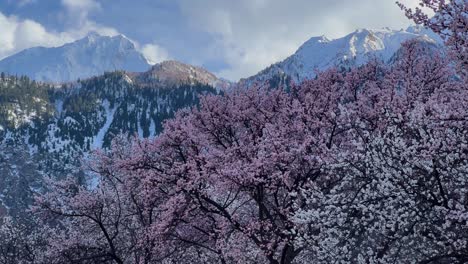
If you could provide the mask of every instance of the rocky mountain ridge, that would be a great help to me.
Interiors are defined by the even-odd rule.
[[[405,30],[392,30],[387,28],[379,30],[359,29],[341,38],[335,39],[330,39],[324,36],[313,37],[300,46],[294,54],[282,61],[274,64],[261,71],[256,75],[240,80],[240,84],[249,85],[256,82],[261,83],[272,80],[283,81],[287,79],[296,83],[315,77],[316,73],[327,69],[334,66],[347,68],[361,65],[373,58],[387,62],[391,62],[392,57],[397,53],[403,42],[413,39],[417,39],[422,42],[428,45],[442,45],[442,42],[438,36],[432,32],[419,26],[412,26]]]
[[[136,48],[134,43],[123,35],[119,35],[111,37],[107,36],[102,36],[96,33],[92,33],[87,36],[74,42],[58,47],[47,48],[43,47],[36,47],[27,49],[4,59],[0,61],[0,72],[4,72],[12,75],[24,75],[34,80],[53,83],[57,83],[68,82],[99,75],[109,71],[124,70],[134,72],[140,72],[148,70],[151,66],[146,59]]]

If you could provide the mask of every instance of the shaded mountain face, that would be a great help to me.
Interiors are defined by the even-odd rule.
[[[144,137],[156,136],[162,129],[162,122],[173,115],[179,109],[196,105],[201,94],[217,93],[215,88],[211,85],[197,82],[187,83],[142,83],[135,80],[139,75],[132,78],[125,72],[114,72],[70,84],[64,85],[59,88],[29,80],[27,77],[6,77],[4,81],[0,83],[0,142],[7,140],[20,141],[28,145],[30,152],[59,153],[63,150],[68,148],[85,151],[109,146],[111,139],[116,135],[122,133]]]
[[[283,82],[291,80],[297,83],[315,77],[317,71],[322,71],[335,66],[348,68],[348,67],[361,65],[374,58],[387,62],[391,62],[392,58],[401,47],[402,43],[415,38],[428,45],[441,45],[441,40],[433,33],[420,27],[411,27],[406,30],[397,31],[388,29],[378,30],[374,30],[360,29],[342,38],[331,40],[324,36],[311,38],[306,42],[291,56],[280,62],[274,64],[255,75],[246,79],[241,80],[240,83],[247,85],[256,82],[262,83],[268,81]]]
[[[24,77],[1,76],[0,81],[0,176],[0,214],[20,212],[32,201],[33,192],[42,189],[44,176],[62,178],[70,174],[74,175],[87,184],[90,178],[81,171],[80,164],[90,151],[103,147],[109,147],[113,138],[120,134],[145,138],[157,136],[162,130],[164,120],[173,117],[177,110],[197,105],[200,95],[218,93],[215,88],[207,84],[195,81],[182,83],[168,82],[164,83],[156,81],[149,83],[137,82],[138,75],[131,77],[127,72],[114,72],[58,87],[36,82]],[[20,194],[14,192],[19,189],[23,190]]]
[[[67,82],[99,75],[109,71],[122,70],[139,72],[148,70],[150,66],[142,54],[136,50],[135,45],[127,38],[121,35],[111,37],[103,36],[93,33],[84,38],[74,42],[58,47],[51,48],[37,47],[28,49],[6,58],[0,61],[0,72],[4,72],[14,75],[24,75],[38,81],[51,82],[56,83],[63,82]]]
[[[88,184],[91,178],[81,170],[82,159],[86,159],[89,152],[101,148],[109,147],[113,138],[121,134],[129,137],[134,136],[142,138],[155,137],[163,130],[163,121],[174,116],[176,111],[183,108],[196,106],[201,95],[218,93],[233,84],[219,79],[213,74],[201,68],[174,61],[167,61],[153,66],[148,72],[138,72],[116,71],[94,77],[60,85],[55,85],[34,81],[27,77],[18,77],[1,73],[0,78],[0,176],[0,215],[24,213],[24,208],[31,204],[34,192],[40,191],[44,186],[44,176],[62,178],[70,174],[79,178],[83,183]],[[91,45],[97,44],[90,37],[83,41]]]

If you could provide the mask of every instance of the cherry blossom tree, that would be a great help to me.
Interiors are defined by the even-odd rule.
[[[48,225],[52,218],[56,226],[54,235],[50,237],[47,250],[44,258],[59,263],[158,263],[165,259],[176,259],[181,255],[185,256],[184,262],[190,262],[190,254],[203,255],[197,251],[190,252],[190,247],[174,246],[173,242],[163,234],[156,236],[158,226],[162,225],[173,208],[171,204],[179,199],[166,192],[163,186],[154,186],[148,170],[156,168],[142,160],[135,160],[148,142],[136,140],[132,143],[123,137],[118,137],[114,140],[112,150],[106,153],[99,151],[92,156],[89,162],[89,171],[93,173],[99,182],[97,187],[80,185],[73,178],[58,182],[53,180],[49,182],[49,191],[37,199],[37,210]],[[150,166],[145,170],[138,166]],[[128,163],[131,161],[137,161],[138,164]]]
[[[35,263],[309,263],[403,263],[410,262],[433,263],[464,263],[468,261],[467,240],[468,200],[468,88],[465,80],[466,58],[458,56],[447,58],[432,45],[416,39],[404,44],[390,66],[375,60],[345,72],[332,68],[287,91],[266,89],[259,87],[230,91],[221,96],[205,96],[198,107],[179,111],[175,118],[166,122],[162,133],[156,138],[127,140],[123,137],[116,138],[110,150],[95,152],[88,161],[88,172],[98,180],[97,185],[85,186],[72,179],[48,182],[49,192],[38,196],[36,211],[43,221],[44,228],[40,233],[47,234],[47,247]],[[430,19],[420,10],[406,9],[408,16],[442,34],[451,50],[466,49],[465,1],[423,1],[422,5],[436,10],[436,16]],[[3,232],[10,240],[21,236]],[[26,259],[37,255],[25,254]]]
[[[161,261],[205,261],[225,263],[248,262],[289,263],[295,262],[371,261],[382,262],[438,259],[464,259],[462,242],[466,237],[460,224],[456,225],[464,211],[452,204],[465,204],[461,194],[466,183],[466,149],[455,151],[455,147],[466,146],[466,86],[454,78],[448,61],[437,54],[428,57],[431,48],[416,40],[405,44],[392,67],[375,61],[345,73],[331,69],[296,87],[290,92],[254,88],[235,91],[222,96],[209,96],[202,98],[200,108],[179,112],[175,119],[167,122],[164,131],[158,138],[149,140],[135,139],[131,142],[116,140],[110,153],[98,153],[90,169],[99,175],[101,180],[97,188],[90,190],[70,182],[51,183],[55,189],[38,201],[46,211],[59,217],[65,228],[50,242],[53,253],[66,260],[112,261],[118,263],[151,263]],[[435,223],[452,223],[449,229]],[[456,257],[446,252],[458,252]]]
[[[398,59],[379,82],[370,81],[363,84],[355,101],[343,108],[344,122],[352,135],[353,144],[336,154],[337,163],[331,168],[335,175],[341,175],[340,182],[327,192],[304,189],[302,198],[311,200],[309,209],[297,211],[297,222],[308,228],[313,223],[327,223],[322,232],[305,232],[303,243],[307,244],[311,241],[322,241],[316,245],[307,245],[310,251],[308,259],[317,258],[325,262],[343,261],[348,262],[435,262],[439,261],[464,262],[467,256],[465,249],[466,233],[461,221],[456,222],[449,220],[454,209],[466,203],[462,194],[466,189],[466,176],[468,172],[467,156],[468,124],[465,106],[468,97],[466,84],[454,79],[455,72],[451,69],[449,62],[436,54],[429,57],[421,50],[425,48],[416,40],[405,44]]]
[[[415,23],[424,25],[442,37],[445,41],[446,46],[450,49],[452,57],[456,59],[459,64],[458,68],[462,76],[466,78],[467,74],[468,60],[468,2],[465,0],[420,0],[420,7],[413,9],[407,7],[401,3],[397,2],[400,7],[405,11],[408,18],[412,19]],[[431,17],[426,10],[432,11],[435,15]]]
[[[47,247],[48,246],[45,239],[49,234],[45,232],[41,232],[35,227],[38,222],[30,221],[24,221],[24,219],[14,219],[11,217],[0,218],[0,264],[7,264],[16,263],[20,264],[39,263],[44,263],[43,254]]]

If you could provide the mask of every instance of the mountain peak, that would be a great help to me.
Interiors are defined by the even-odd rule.
[[[366,35],[371,34],[374,32],[370,29],[364,28],[358,28],[360,29],[356,29],[354,33],[355,34],[361,34]]]
[[[410,28],[407,30],[393,30],[389,28],[385,28],[377,30],[371,29],[361,28],[341,38],[334,39],[330,40],[323,36],[313,37],[307,41],[292,55],[283,61],[272,65],[254,76],[243,80],[244,83],[261,82],[270,79],[276,76],[289,76],[294,82],[298,83],[314,77],[317,70],[322,71],[334,66],[342,66],[346,67],[360,65],[366,62],[372,57],[376,57],[388,63],[390,60],[400,48],[402,43],[410,39],[419,38],[424,42],[437,43],[442,43],[435,36],[433,32],[423,28]]]
[[[408,32],[422,36],[425,36],[433,40],[438,43],[443,43],[443,41],[439,35],[435,33],[431,30],[421,25],[411,25],[413,26],[409,26],[406,30]]]
[[[136,48],[133,42],[123,35],[109,36],[103,36],[95,32],[90,32],[87,36],[74,42],[59,47],[47,48],[31,48],[6,58],[0,61],[0,71],[12,74],[25,75],[35,80],[54,83],[67,82],[99,75],[108,71],[122,70],[134,72],[142,72],[147,70],[150,66],[144,57]]]
[[[94,40],[101,37],[103,36],[99,34],[99,33],[95,31],[91,31],[86,35],[85,39],[86,37],[89,40]]]
[[[107,40],[111,38],[110,36],[106,36],[102,35],[97,32],[93,31],[92,31],[82,38],[70,43],[64,44],[67,45],[74,45],[83,43],[87,43],[92,44],[101,41]]]
[[[220,81],[215,75],[203,68],[196,66],[186,64],[178,61],[173,60],[169,60],[153,65],[150,70],[146,72],[141,74],[137,77],[139,81],[144,82],[159,82],[165,84],[172,84],[176,85],[181,84],[193,84],[198,83],[210,85],[215,86]]]
[[[313,37],[309,40],[315,41],[321,43],[325,43],[330,41],[330,39],[329,39],[324,35],[322,35],[317,37]]]
[[[115,45],[120,45],[121,47],[125,47],[128,49],[135,49],[135,44],[130,39],[125,36],[121,34],[116,35],[112,36],[102,35],[94,31],[91,31],[83,38],[71,43],[66,44],[63,46],[70,45],[104,45],[104,43],[115,43]]]

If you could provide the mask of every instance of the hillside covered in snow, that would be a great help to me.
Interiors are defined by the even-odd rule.
[[[205,94],[216,94],[218,90],[209,84],[200,82],[196,79],[186,82],[188,76],[180,75],[181,79],[162,82],[154,80],[147,82],[143,77],[150,72],[131,75],[122,71],[118,71],[64,85],[59,87],[34,81],[26,77],[17,77],[4,74],[0,75],[0,176],[0,216],[5,210],[13,214],[29,204],[35,191],[41,188],[45,176],[60,178],[72,174],[86,182],[88,179],[81,172],[80,162],[90,151],[109,147],[113,138],[121,134],[143,138],[154,137],[162,131],[164,120],[173,117],[177,110],[198,104],[199,96]],[[21,196],[16,192],[22,189]],[[189,65],[179,65],[185,67]]]
[[[84,38],[68,44],[58,47],[49,48],[41,47],[36,47],[24,50],[0,61],[0,72],[4,72],[13,75],[25,75],[36,81],[52,82],[55,83],[73,81],[103,74],[105,72],[120,70],[135,72],[142,72],[149,69],[150,65],[145,58],[136,48],[133,42],[124,36],[119,35],[111,37],[98,35],[97,33],[92,33]]]

